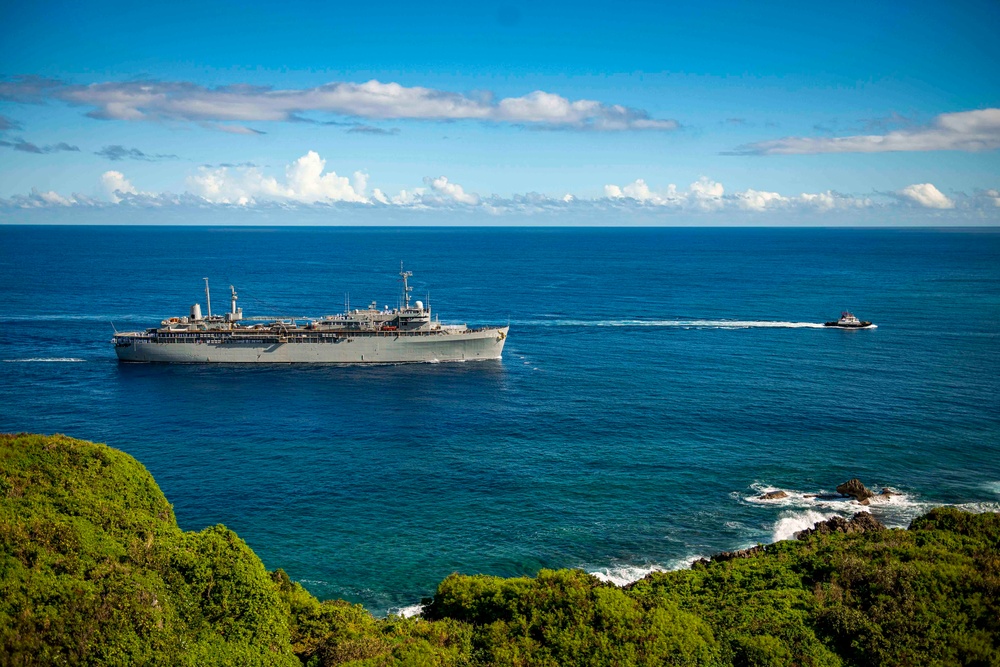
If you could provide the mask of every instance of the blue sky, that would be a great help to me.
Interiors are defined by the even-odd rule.
[[[558,3],[100,2],[40,2],[0,5],[0,222],[110,221],[273,222],[560,224],[996,224],[1000,221],[1000,3],[841,3],[820,9],[808,3]]]

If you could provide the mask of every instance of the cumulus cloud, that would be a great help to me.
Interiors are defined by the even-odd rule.
[[[644,180],[640,178],[624,186],[619,186],[612,184],[604,186],[605,196],[611,199],[630,199],[641,203],[659,206],[670,205],[682,205],[686,200],[686,195],[678,193],[676,185],[670,184],[663,192],[653,192]]]
[[[912,215],[924,215],[949,208],[978,225],[1000,216],[1000,191],[993,189],[947,197],[930,183],[910,185],[897,191],[860,196],[830,191],[786,195],[763,187],[732,191],[705,175],[682,189],[673,184],[653,186],[641,177],[625,184],[606,184],[602,196],[591,198],[530,192],[502,197],[471,192],[448,176],[424,177],[420,187],[406,188],[393,195],[369,186],[369,174],[359,170],[345,176],[326,169],[328,163],[314,150],[289,163],[278,176],[265,173],[264,168],[250,163],[205,165],[188,177],[186,193],[142,192],[119,170],[104,171],[99,181],[108,198],[97,202],[79,194],[63,195],[56,191],[33,189],[29,194],[0,199],[0,208],[50,208],[84,206],[182,207],[205,208],[217,206],[266,207],[307,210],[312,207],[345,207],[408,210],[436,210],[510,216],[580,215],[566,220],[607,219],[607,212],[637,215],[636,220],[668,220],[674,215],[726,221],[756,219],[767,225],[772,220],[800,220],[791,214],[859,213],[865,209],[909,209]],[[768,212],[786,217],[767,218]]]
[[[762,211],[786,204],[790,200],[775,192],[761,191],[750,189],[734,194],[736,204],[740,209],[751,211]]]
[[[449,181],[447,177],[442,176],[433,179],[425,178],[425,182],[429,185],[434,192],[456,202],[473,206],[480,203],[480,198],[478,194],[472,193],[466,193],[461,185]]]
[[[977,152],[1000,148],[1000,107],[979,110],[940,114],[928,125],[901,129],[884,134],[862,135],[839,137],[788,137],[746,145],[728,153],[742,155],[818,154],[823,153],[867,153],[905,151],[956,151]]]
[[[319,112],[368,119],[473,120],[567,129],[611,131],[636,130],[674,130],[679,126],[676,120],[654,118],[645,110],[590,100],[571,100],[553,93],[535,91],[522,96],[495,100],[488,94],[473,96],[423,87],[373,80],[364,83],[338,82],[302,89],[277,89],[262,86],[236,85],[208,88],[188,82],[150,81],[112,82],[76,85],[50,80],[16,78],[0,83],[0,99],[24,103],[33,103],[54,99],[90,108],[87,115],[93,118],[115,120],[165,120],[197,122],[228,131],[254,133],[260,132],[241,125],[218,124],[272,121],[303,121],[302,113]]]
[[[352,180],[331,171],[324,173],[326,162],[314,151],[310,151],[286,167],[284,182],[266,175],[258,168],[252,167],[232,169],[228,167],[210,168],[202,167],[197,174],[187,180],[192,193],[212,203],[246,205],[265,200],[286,201],[306,204],[344,202],[369,203],[364,193],[367,183],[367,175],[356,171]]]
[[[53,191],[41,191],[33,187],[28,195],[15,195],[8,200],[0,199],[0,205],[4,205],[27,209],[68,207],[77,206],[94,206],[100,204],[85,196],[75,193],[71,195],[65,196]]]
[[[955,208],[955,202],[942,193],[932,183],[925,183],[921,184],[914,184],[906,187],[899,191],[899,195],[926,208],[941,209],[950,209]]]
[[[109,145],[94,153],[97,155],[113,161],[119,161],[127,159],[143,161],[153,161],[163,159],[173,159],[178,157],[173,154],[148,154],[136,148],[127,148],[121,145]]]
[[[113,203],[120,203],[125,195],[137,195],[138,191],[126,177],[122,172],[110,170],[103,173],[101,177],[101,184]]]
[[[661,190],[653,190],[642,178],[621,187],[613,184],[604,186],[605,197],[612,202],[631,203],[641,206],[670,207],[681,210],[709,212],[727,210],[755,212],[796,209],[801,210],[825,211],[869,208],[875,204],[870,197],[858,197],[836,193],[830,191],[787,196],[772,191],[749,189],[728,194],[722,184],[704,176],[684,190],[679,190],[676,185],[670,184]]]
[[[724,186],[704,176],[692,183],[686,191],[680,191],[675,184],[670,184],[663,190],[655,191],[641,178],[623,186],[611,184],[604,186],[605,196],[612,200],[630,200],[644,205],[686,207],[704,210],[713,210],[723,207]]]

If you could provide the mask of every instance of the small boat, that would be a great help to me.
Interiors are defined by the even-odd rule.
[[[839,320],[827,322],[823,325],[829,327],[848,328],[863,328],[872,326],[872,322],[860,320],[850,312],[843,311]]]

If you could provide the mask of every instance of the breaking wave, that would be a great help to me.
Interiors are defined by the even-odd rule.
[[[389,608],[388,614],[398,616],[405,618],[408,618],[421,615],[424,609],[424,605],[420,604],[406,606]]]
[[[806,529],[812,528],[814,524],[827,520],[840,515],[834,512],[826,513],[813,510],[808,510],[803,512],[787,512],[775,523],[771,539],[774,542],[793,539],[796,533]]]
[[[57,358],[30,358],[8,359],[1,360],[7,363],[74,363],[85,362],[86,360],[81,358],[65,357],[61,357]]]
[[[874,496],[867,505],[862,505],[855,499],[824,491],[807,493],[799,490],[783,489],[755,482],[750,488],[755,492],[750,496],[738,495],[740,500],[751,505],[768,506],[783,510],[773,525],[771,538],[772,542],[794,538],[795,533],[836,516],[847,518],[858,512],[869,512],[888,528],[907,528],[912,520],[936,507],[942,507],[943,503],[923,501],[912,495],[890,487],[874,486],[875,490],[885,488],[892,494],[887,497]],[[1000,511],[1000,502],[974,502],[952,505],[960,510],[976,513]],[[769,500],[760,499],[760,494],[781,490],[788,495],[784,498]]]
[[[640,565],[617,565],[586,571],[604,583],[610,583],[620,587],[636,582],[655,572],[665,572],[690,568],[691,564],[705,556],[697,555],[686,558],[678,559],[666,564],[651,563]]]
[[[667,570],[663,567],[658,565],[651,565],[649,566],[623,566],[603,568],[589,573],[601,581],[607,583],[611,583],[620,587],[642,579],[646,576],[654,572],[662,572]]]

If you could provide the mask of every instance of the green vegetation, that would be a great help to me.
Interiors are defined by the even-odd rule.
[[[131,457],[105,446],[59,436],[0,435],[0,664],[185,665],[616,665],[836,666],[841,665],[1000,665],[1000,514],[973,515],[942,507],[914,521],[909,530],[819,534],[773,545],[750,557],[696,565],[690,570],[655,574],[622,590],[578,570],[542,571],[533,579],[451,575],[439,586],[422,619],[374,618],[360,606],[340,601],[318,601],[280,570],[270,573],[240,538],[220,525],[196,533],[180,531],[171,508],[148,472]]]

